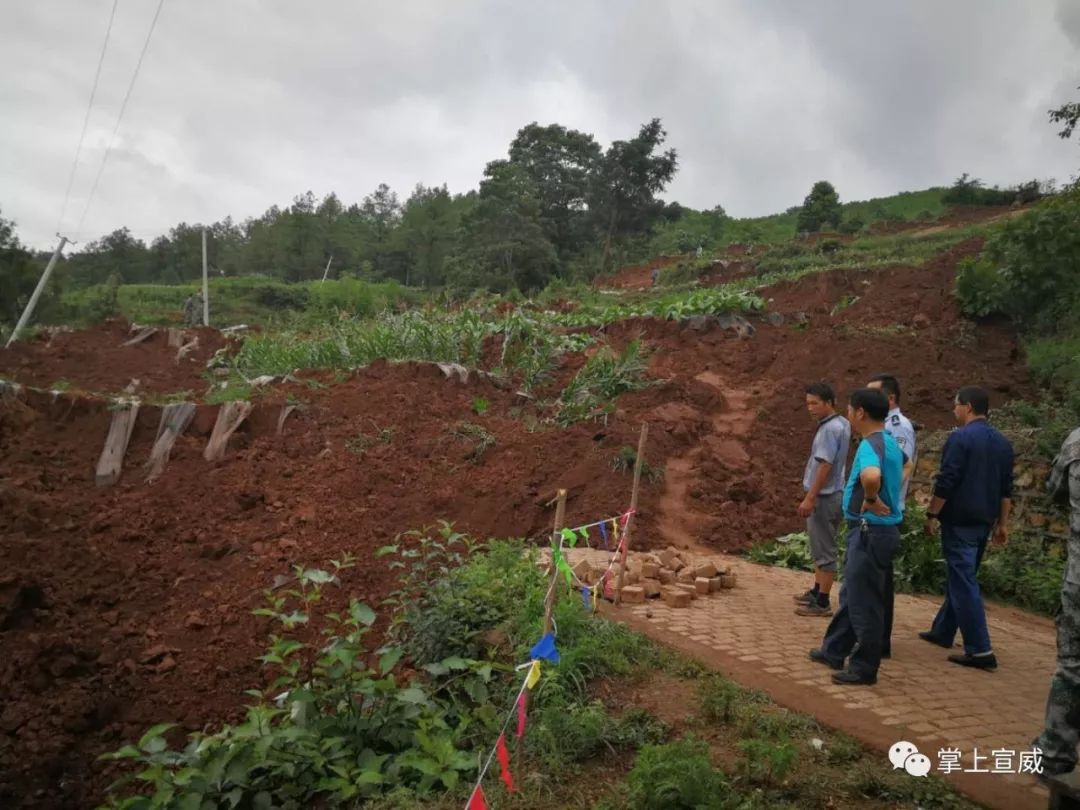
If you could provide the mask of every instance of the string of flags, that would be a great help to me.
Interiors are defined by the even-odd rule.
[[[552,561],[557,570],[562,573],[569,587],[580,586],[584,608],[595,611],[601,594],[608,583],[609,577],[623,547],[625,534],[634,510],[628,510],[620,515],[552,533]],[[516,718],[515,738],[520,739],[524,736],[527,723],[527,693],[535,687],[541,676],[541,661],[557,665],[561,658],[555,642],[556,632],[548,632],[529,650],[529,660],[516,668],[525,671],[525,677],[516,695],[513,705],[505,718],[494,746],[486,758],[467,802],[465,810],[489,810],[483,787],[483,781],[494,761],[499,763],[499,777],[509,793],[517,792],[517,786],[510,768],[510,757],[506,741],[506,733],[511,721]],[[611,550],[610,543],[615,546],[606,569],[596,587],[585,583],[576,575],[563,554],[565,548],[575,548],[580,539],[591,550],[589,530],[598,528],[604,550]],[[553,575],[549,591],[555,587],[557,580]]]
[[[506,742],[506,731],[512,719],[516,718],[515,738],[520,739],[524,736],[527,722],[527,692],[535,687],[540,678],[542,660],[557,665],[561,658],[556,646],[554,633],[548,632],[534,645],[529,654],[530,660],[516,669],[526,671],[525,677],[514,701],[513,706],[506,716],[494,747],[488,756],[466,804],[466,810],[489,810],[483,787],[483,781],[494,760],[499,764],[500,778],[509,793],[518,791],[510,767],[510,757]]]

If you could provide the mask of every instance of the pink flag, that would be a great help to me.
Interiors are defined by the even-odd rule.
[[[507,787],[508,792],[512,793],[516,791],[512,775],[510,771],[509,757],[504,734],[500,734],[496,746],[496,753],[500,766],[500,777]]]

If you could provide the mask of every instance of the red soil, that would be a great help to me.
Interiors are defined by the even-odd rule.
[[[295,385],[262,398],[219,465],[201,459],[214,408],[202,408],[191,430],[179,439],[165,475],[153,485],[143,483],[140,466],[148,456],[160,411],[143,407],[120,484],[96,490],[92,474],[111,416],[102,402],[34,393],[0,403],[0,673],[7,694],[0,715],[0,807],[89,807],[116,773],[93,758],[136,737],[152,723],[176,719],[189,731],[236,717],[244,702],[243,689],[264,684],[256,657],[263,649],[268,627],[250,614],[265,588],[294,563],[319,564],[348,552],[357,557],[332,605],[351,595],[376,606],[393,585],[393,572],[373,552],[400,532],[446,519],[476,536],[542,536],[553,518],[547,502],[559,486],[569,489],[568,522],[585,522],[626,509],[631,477],[610,467],[620,447],[635,444],[641,421],[650,422],[648,462],[666,471],[664,481],[644,484],[633,543],[641,547],[688,541],[731,550],[802,526],[796,514],[804,455],[814,428],[803,407],[803,386],[816,379],[831,380],[841,398],[876,370],[900,376],[910,416],[935,428],[949,424],[951,394],[961,382],[983,382],[1003,401],[1028,384],[1012,331],[1000,324],[975,325],[960,319],[949,293],[957,259],[978,248],[970,242],[921,267],[808,278],[764,292],[785,322],[754,321],[755,335],[740,339],[732,331],[642,320],[611,326],[606,335],[617,345],[643,333],[657,384],[620,398],[609,422],[530,432],[514,408],[531,407],[488,380],[450,381],[431,365],[378,363],[327,389]],[[170,367],[172,351],[153,344],[120,365],[121,327],[111,326],[54,340],[54,353],[38,345],[0,353],[0,367],[24,383],[67,379],[83,388],[117,390],[132,376],[179,388],[197,388],[202,363],[183,374]],[[471,447],[452,433],[461,420],[483,425],[498,441],[476,465],[467,459]],[[358,456],[346,449],[349,438],[393,427],[393,439]],[[276,420],[287,392],[307,402],[276,436]],[[832,307],[854,290],[860,300],[831,316]],[[483,417],[472,413],[475,396],[491,403]],[[561,382],[583,361],[566,357]],[[143,663],[162,644],[169,652]]]

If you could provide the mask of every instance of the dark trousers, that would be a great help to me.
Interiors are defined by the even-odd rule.
[[[893,625],[894,605],[894,572],[892,563],[890,562],[886,574],[884,601],[884,612],[882,646],[883,655],[891,656],[891,638]]]
[[[827,658],[834,661],[848,660],[848,670],[863,677],[876,676],[880,664],[885,621],[887,576],[899,544],[899,527],[875,525],[861,522],[848,522],[843,583],[841,591],[839,608],[829,624],[821,648]]]
[[[957,630],[961,632],[966,654],[973,655],[989,652],[991,647],[977,574],[985,551],[990,531],[990,526],[960,527],[942,523],[941,528],[942,547],[947,566],[947,575],[945,599],[934,620],[930,630],[935,639],[945,646],[952,646]]]

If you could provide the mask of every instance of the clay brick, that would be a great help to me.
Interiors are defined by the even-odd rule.
[[[677,573],[676,580],[679,583],[686,583],[693,584],[695,577],[693,572],[689,570],[682,570]]]
[[[711,588],[709,579],[704,577],[697,577],[694,582],[697,593],[702,595],[710,593]]]
[[[737,578],[735,574],[726,574],[721,576],[721,588],[734,588],[736,585]]]
[[[715,565],[710,562],[706,562],[699,565],[693,569],[696,578],[701,578],[710,579],[717,576],[718,572]]]
[[[671,568],[671,564],[675,558],[675,553],[669,549],[665,549],[656,555],[663,566]]]
[[[691,594],[684,590],[677,588],[669,588],[663,590],[662,595],[663,601],[674,608],[682,608],[689,607],[691,602]]]
[[[710,592],[714,592],[719,591],[722,587],[722,576],[717,576],[709,579],[710,587]]]
[[[626,570],[624,577],[624,584],[635,584],[641,581],[641,577],[640,572],[632,570]]]
[[[691,583],[677,583],[672,587],[675,589],[684,591],[690,595],[692,600],[697,597],[698,593],[695,585]]]
[[[658,578],[662,584],[673,584],[676,580],[676,573],[670,569],[663,568],[659,571]]]
[[[642,565],[641,573],[644,579],[658,579],[661,568],[661,566],[655,563],[647,562]]]
[[[660,581],[655,579],[646,578],[642,580],[641,585],[644,591],[646,598],[653,598],[659,596],[662,590]]]
[[[673,571],[679,572],[686,568],[686,563],[682,559],[677,556],[673,556],[672,561],[668,565]]]
[[[621,594],[622,602],[632,604],[644,603],[645,599],[645,590],[640,586],[628,585],[623,587]]]

